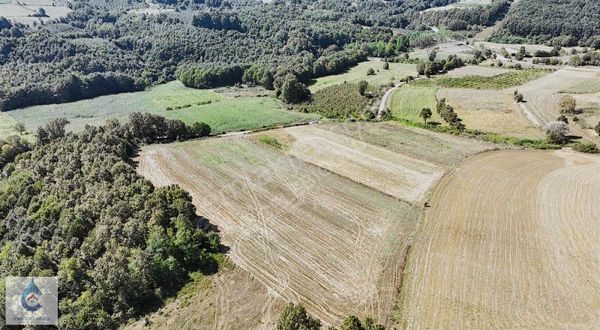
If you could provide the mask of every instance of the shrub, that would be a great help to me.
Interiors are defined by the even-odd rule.
[[[288,303],[281,314],[277,323],[277,330],[319,330],[321,327],[321,321],[307,314],[306,310],[304,306],[300,304],[296,305],[292,303]]]
[[[559,102],[560,112],[563,113],[575,113],[576,107],[576,101],[573,97],[569,95],[566,95],[561,98]]]
[[[551,122],[547,124],[544,128],[546,135],[547,141],[551,143],[562,144],[566,142],[568,138],[569,130],[567,125],[563,122],[559,121],[554,121],[556,122]]]
[[[573,145],[573,149],[576,151],[585,153],[596,154],[600,153],[600,150],[595,143],[591,142],[578,142],[574,144]]]
[[[375,72],[373,68],[369,68],[367,71],[367,76],[370,76],[375,75]]]

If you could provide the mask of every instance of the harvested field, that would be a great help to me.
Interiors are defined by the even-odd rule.
[[[526,151],[502,151],[483,154],[467,160],[441,181],[430,201],[431,206],[420,226],[418,239],[412,247],[400,302],[401,328],[499,329],[598,328],[600,324],[600,256],[597,249],[600,244],[600,205],[597,201],[597,193],[600,189],[600,158],[563,150],[552,152]]]
[[[528,110],[542,126],[556,119],[559,115],[559,111],[558,102],[562,96],[561,91],[566,88],[576,86],[580,84],[596,77],[600,74],[600,69],[591,67],[579,68],[566,67],[557,71],[540,79],[531,82],[517,88],[524,96],[527,103],[524,105]],[[577,125],[571,124],[570,128],[574,134],[582,136],[588,140],[598,142],[597,135],[587,130],[583,130]]]
[[[149,315],[143,319],[123,327],[122,330],[163,329],[196,330],[222,330],[273,329],[286,302],[271,292],[247,272],[238,267],[230,269],[220,269],[218,274],[203,277],[187,285],[177,297],[158,311]]]
[[[373,316],[380,322],[390,326],[399,286],[404,255],[419,214],[418,209],[367,187],[287,155],[268,145],[253,142],[248,138],[236,136],[144,148],[139,160],[139,170],[156,185],[161,186],[175,183],[191,193],[200,214],[219,227],[224,244],[230,247],[229,255],[234,263],[251,274],[271,292],[287,301],[302,302],[311,313],[330,324],[338,324],[345,315]]]
[[[487,150],[496,149],[497,145],[466,138],[403,126],[397,123],[389,122],[373,123],[349,122],[341,124],[327,124],[318,126],[325,129],[357,139],[366,143],[383,147],[391,151],[410,157],[423,160],[440,166],[447,167],[455,165],[468,156]]]
[[[521,138],[538,139],[544,138],[544,134],[541,129],[529,121],[517,103],[513,100],[513,92],[508,90],[500,91],[479,90],[465,89],[440,89],[437,93],[437,99],[446,98],[448,103],[452,106],[467,128],[477,129],[493,133]]]
[[[352,138],[312,126],[299,126],[285,129],[295,140],[289,151],[291,155],[310,163],[396,198],[415,204],[423,200],[430,188],[443,175],[443,169],[435,164],[408,157],[398,153],[392,152],[384,148],[368,144]]]

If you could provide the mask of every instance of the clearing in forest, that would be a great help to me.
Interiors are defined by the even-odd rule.
[[[600,205],[597,201],[597,193],[600,189],[600,161],[598,157],[562,150],[553,152],[527,151],[503,151],[481,154],[466,161],[441,180],[430,201],[431,206],[420,225],[418,238],[412,247],[400,302],[401,328],[507,329],[526,328],[597,328],[600,324],[600,257],[597,252],[600,240]]]
[[[309,87],[313,93],[326,87],[347,83],[357,83],[363,80],[374,86],[386,85],[394,81],[396,82],[408,76],[417,76],[416,64],[389,63],[389,69],[387,70],[383,69],[384,62],[380,59],[371,59],[371,60],[359,63],[358,65],[350,69],[344,73],[322,77],[317,79],[315,83]],[[375,75],[367,75],[367,71],[371,68],[375,71]]]

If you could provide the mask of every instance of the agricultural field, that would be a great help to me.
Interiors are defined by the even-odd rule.
[[[600,92],[600,73],[592,78],[587,79],[582,81],[574,86],[570,86],[562,90],[561,93],[572,94],[592,94]]]
[[[392,115],[396,117],[418,122],[423,121],[420,117],[420,113],[423,108],[430,108],[433,114],[431,121],[441,122],[441,119],[435,110],[436,108],[436,96],[437,88],[428,86],[414,86],[414,84],[408,84],[400,87],[391,95],[388,101],[388,107]]]
[[[318,127],[373,145],[383,147],[388,150],[416,159],[422,160],[446,168],[456,165],[470,155],[498,148],[496,145],[475,140],[416,128],[407,127],[392,121],[376,123],[347,122],[342,124],[336,123],[326,123]]]
[[[487,89],[503,89],[520,85],[533,81],[551,73],[551,70],[543,69],[524,69],[522,70],[511,70],[507,72],[492,76],[480,76],[474,75],[459,77],[441,77],[429,80],[419,80],[412,83],[419,86],[434,86],[446,88],[459,88],[478,89],[482,90]]]
[[[531,139],[543,139],[545,136],[541,129],[529,121],[518,104],[513,100],[513,92],[509,90],[497,91],[465,89],[439,89],[436,94],[439,99],[446,98],[448,104],[452,106],[467,128],[482,130],[487,132],[500,134],[506,136]]]
[[[139,170],[156,185],[178,184],[192,195],[198,212],[220,228],[222,240],[230,249],[229,256],[235,264],[248,272],[271,291],[289,301],[301,301],[309,311],[329,324],[340,322],[341,316],[351,313],[363,316],[370,315],[390,325],[399,277],[399,271],[410,235],[418,218],[419,210],[403,202],[285,154],[270,146],[253,142],[242,137],[229,137],[161,146],[151,146],[144,149],[139,162]]]
[[[403,289],[399,303],[402,328],[475,328],[479,329],[538,328],[596,328],[600,317],[600,306],[597,298],[600,294],[600,264],[596,248],[600,243],[600,205],[596,201],[596,193],[600,188],[600,158],[562,150],[551,152],[529,151],[503,151],[481,154],[464,162],[441,181],[430,200],[430,206],[418,230],[418,238],[412,247]]]
[[[461,0],[454,3],[444,6],[430,8],[423,11],[422,12],[436,11],[447,10],[457,8],[467,8],[475,6],[488,5],[492,3],[494,1],[490,0]]]
[[[0,0],[0,16],[7,18],[9,20],[28,25],[30,25],[36,22],[45,22],[54,19],[66,16],[72,10],[67,7],[62,5],[56,5],[56,3],[51,0]],[[44,10],[47,17],[33,17],[40,8]]]
[[[427,48],[415,49],[409,53],[410,58],[415,58],[423,60],[428,60],[429,54],[432,50],[435,50],[437,55],[436,58],[439,59],[444,59],[451,55],[456,55],[464,60],[470,60],[473,58],[472,51],[473,53],[473,48],[463,42],[455,41],[449,41],[440,43],[432,47]]]
[[[293,137],[294,142],[289,150],[289,154],[308,163],[310,163],[396,198],[417,205],[423,200],[431,187],[443,174],[443,169],[435,164],[402,155],[383,148],[368,144],[349,137],[315,127],[307,126],[285,128],[285,132]]]
[[[576,68],[566,67],[542,78],[518,87],[519,92],[523,94],[526,102],[523,106],[534,118],[538,122],[543,126],[549,122],[556,120],[560,113],[558,103],[563,94],[560,92],[588,83],[590,79],[595,79],[600,72],[598,68],[589,67],[581,68]],[[569,126],[573,134],[581,136],[585,139],[591,141],[599,142],[597,134],[591,130],[582,128],[577,124],[571,123]],[[588,101],[587,107],[593,107],[588,103],[595,103],[593,93],[587,96],[583,95],[579,96],[580,106],[586,107],[586,101]],[[578,117],[586,118],[585,108],[584,113]]]
[[[139,160],[139,172],[158,186],[177,184],[191,194],[200,215],[219,227],[224,244],[228,246],[231,260],[267,288],[270,296],[303,303],[310,313],[320,318],[328,325],[338,325],[344,315],[372,316],[380,322],[389,326],[394,323],[393,315],[406,251],[421,213],[421,206],[430,189],[448,168],[468,156],[495,147],[483,142],[403,127],[393,123],[368,124],[362,123],[332,123],[322,126],[305,126],[273,130],[254,134],[144,147]],[[394,133],[386,147],[381,143],[389,133]],[[413,147],[425,141],[430,149]],[[271,301],[268,297],[259,299],[259,304]],[[232,311],[232,319],[239,315]]]
[[[124,330],[161,329],[196,329],[200,330],[255,329],[271,329],[285,303],[281,298],[274,295],[264,286],[243,269],[233,266],[221,267],[218,274],[207,276],[196,274],[193,281],[187,284],[176,297],[167,303],[165,307],[143,319],[120,328]],[[243,304],[239,301],[247,301],[252,303]]]
[[[507,73],[513,70],[497,67],[490,67],[475,65],[468,65],[458,68],[454,69],[448,72],[445,76],[454,77],[479,76],[484,77],[491,77],[502,74]]]
[[[308,87],[313,93],[326,87],[347,83],[357,83],[363,80],[374,86],[387,85],[393,81],[397,81],[408,76],[417,76],[416,65],[412,64],[394,63],[389,63],[389,70],[384,70],[383,67],[384,62],[380,59],[372,59],[368,61],[360,63],[345,73],[318,78],[314,84]],[[375,71],[375,75],[368,76],[367,71],[371,68]]]
[[[257,96],[239,97],[223,95],[212,91],[187,88],[177,81],[157,86],[145,91],[102,96],[94,99],[62,104],[36,106],[7,112],[15,120],[22,123],[31,131],[55,118],[66,117],[71,123],[67,128],[74,131],[81,130],[86,124],[95,125],[102,124],[109,118],[115,118],[125,121],[129,114],[135,112],[145,112],[163,116],[172,119],[179,119],[189,124],[199,121],[208,123],[215,133],[255,129],[285,124],[291,124],[305,122],[320,118],[315,114],[305,114],[283,110],[281,102],[270,96]]]

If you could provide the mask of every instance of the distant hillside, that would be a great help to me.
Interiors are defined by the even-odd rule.
[[[600,48],[600,2],[584,0],[524,0],[514,3],[496,37],[509,42],[512,36],[514,41],[545,42],[566,46],[582,45]],[[527,40],[517,40],[523,38]]]

